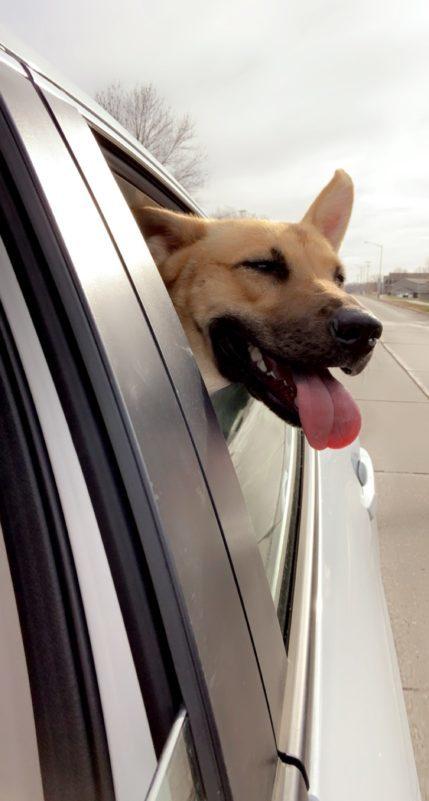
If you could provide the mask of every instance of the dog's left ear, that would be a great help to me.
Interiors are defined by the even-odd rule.
[[[334,176],[309,208],[301,222],[310,223],[317,228],[330,243],[336,252],[338,251],[346,231],[349,221],[353,204],[353,198],[354,194],[353,183],[349,175],[344,170],[336,170]]]
[[[133,212],[151,253],[158,267],[162,267],[163,263],[174,251],[192,244],[204,236],[206,229],[206,224],[204,220],[195,216],[183,214],[160,208],[147,206],[139,208],[133,208]]]

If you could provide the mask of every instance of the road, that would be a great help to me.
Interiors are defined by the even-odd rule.
[[[370,453],[375,467],[378,498],[378,520],[382,572],[397,651],[423,800],[429,801],[429,510],[429,314],[392,306],[374,299],[360,298],[368,309],[382,320],[384,327],[382,338],[367,369],[359,377],[342,379],[358,402],[363,416],[361,441]]]
[[[393,354],[404,367],[410,375],[429,397],[429,313],[415,311],[401,307],[396,307],[386,302],[381,302],[366,298],[364,302],[368,309],[378,316],[384,324],[383,341],[384,346]]]

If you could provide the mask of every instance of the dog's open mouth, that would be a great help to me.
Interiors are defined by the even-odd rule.
[[[360,430],[361,424],[360,412],[351,396],[342,384],[333,377],[327,368],[309,369],[299,363],[290,364],[262,348],[255,337],[236,321],[223,318],[213,322],[210,328],[210,336],[219,372],[230,381],[243,383],[251,394],[262,401],[284,420],[296,426],[301,426],[311,446],[319,450],[326,448],[342,448],[354,441]]]

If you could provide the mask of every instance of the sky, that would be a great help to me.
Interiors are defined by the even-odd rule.
[[[383,244],[384,272],[395,269],[415,270],[429,264],[429,1],[421,0],[219,0],[213,2],[160,0],[75,0],[71,3],[51,0],[0,0],[2,25],[53,64],[62,73],[91,95],[114,80],[132,87],[137,81],[152,82],[178,114],[189,112],[196,123],[199,143],[207,154],[207,183],[194,196],[208,212],[223,207],[246,209],[251,213],[288,221],[298,221],[337,167],[347,170],[355,183],[356,197],[352,219],[341,253],[350,281],[359,278],[362,265],[369,260],[372,274],[378,270],[380,250],[364,240]]]

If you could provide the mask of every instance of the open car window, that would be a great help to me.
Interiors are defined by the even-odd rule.
[[[295,546],[294,532],[299,492],[299,439],[297,433],[260,402],[251,397],[243,385],[236,384],[221,390],[210,396],[228,447],[232,462],[236,471],[282,629],[285,630],[291,603]],[[133,176],[128,167],[128,177],[124,178],[118,171],[117,165],[111,163],[112,172],[130,208],[149,205],[160,205],[159,196],[154,200],[149,183],[144,190],[131,180]],[[165,207],[171,206],[166,197]]]
[[[297,432],[275,415],[263,404],[251,397],[243,385],[233,385],[215,393],[211,398],[228,447],[250,517],[271,592],[281,624],[285,623],[291,599],[294,553],[294,534],[299,488],[299,444]]]

